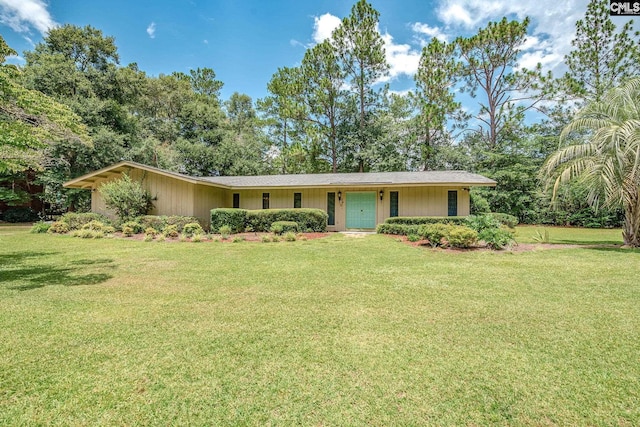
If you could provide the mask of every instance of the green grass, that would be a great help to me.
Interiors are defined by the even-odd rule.
[[[358,239],[335,235],[326,239],[268,244],[256,242],[214,243],[143,242],[120,239],[88,240],[28,233],[28,228],[1,227],[0,234],[0,425],[11,425],[621,425],[640,425],[640,280],[640,252],[615,248],[552,249],[523,252],[452,252],[411,247],[386,236],[373,235]],[[593,237],[597,243],[610,237]],[[581,239],[578,230],[570,239]]]
[[[536,240],[536,237],[545,236],[545,232],[549,237],[549,243],[555,244],[600,245],[622,245],[623,242],[621,229],[595,229],[568,227],[546,226],[525,226],[516,227],[516,240],[520,243],[542,243]]]

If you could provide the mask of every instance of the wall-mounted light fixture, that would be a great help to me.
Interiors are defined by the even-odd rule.
[[[341,202],[342,200],[342,192],[340,191],[339,190],[337,194],[338,196],[338,201]]]
[[[379,197],[381,201],[383,200],[384,192],[385,191],[381,190],[379,192]]]

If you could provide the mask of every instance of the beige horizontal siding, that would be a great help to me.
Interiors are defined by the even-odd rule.
[[[154,198],[154,207],[151,214],[158,215],[174,215],[197,216],[204,225],[209,225],[210,209],[233,206],[233,193],[240,193],[240,209],[262,209],[262,193],[269,193],[269,205],[270,209],[294,208],[294,193],[302,193],[302,208],[327,209],[327,192],[336,192],[335,216],[336,224],[330,230],[340,231],[346,229],[346,192],[376,192],[376,223],[383,223],[390,215],[390,191],[398,191],[398,216],[448,216],[447,202],[448,190],[458,191],[458,216],[469,216],[469,191],[460,187],[448,187],[444,186],[430,187],[411,186],[403,187],[350,187],[254,190],[226,190],[210,186],[190,183],[179,179],[146,171],[135,169],[131,171],[131,179],[140,180]],[[105,214],[113,217],[113,213],[107,210],[98,190],[104,180],[97,180],[92,195],[92,211]],[[342,201],[337,200],[337,193],[342,191]],[[381,190],[385,193],[381,201],[378,194]]]

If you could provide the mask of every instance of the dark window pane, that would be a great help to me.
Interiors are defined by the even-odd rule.
[[[394,191],[390,192],[390,217],[396,217],[399,215],[398,212],[398,193],[397,191]]]
[[[452,191],[448,191],[448,216],[457,216],[457,191],[453,190]]]
[[[294,208],[301,208],[302,202],[302,193],[294,193]]]
[[[331,226],[335,225],[335,192],[328,192],[327,195],[327,205],[328,221],[328,225],[332,225]]]
[[[237,208],[236,209],[240,207],[240,194],[238,193],[233,193],[233,208]]]
[[[263,193],[263,209],[269,209],[269,193]]]

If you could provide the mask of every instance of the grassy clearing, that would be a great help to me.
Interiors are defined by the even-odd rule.
[[[542,243],[538,238],[548,236],[549,239],[548,243],[557,244],[598,245],[623,245],[622,233],[621,229],[593,229],[569,227],[543,226],[525,226],[516,226],[516,240],[520,243]]]
[[[640,315],[639,252],[612,248],[539,250],[516,253],[468,252],[454,253],[408,246],[378,234],[357,239],[337,235],[324,239],[274,245],[244,242],[234,245],[75,239],[64,236],[30,235],[25,229],[1,228],[0,237],[0,424],[100,425],[260,425],[269,424],[342,425],[640,425]]]

